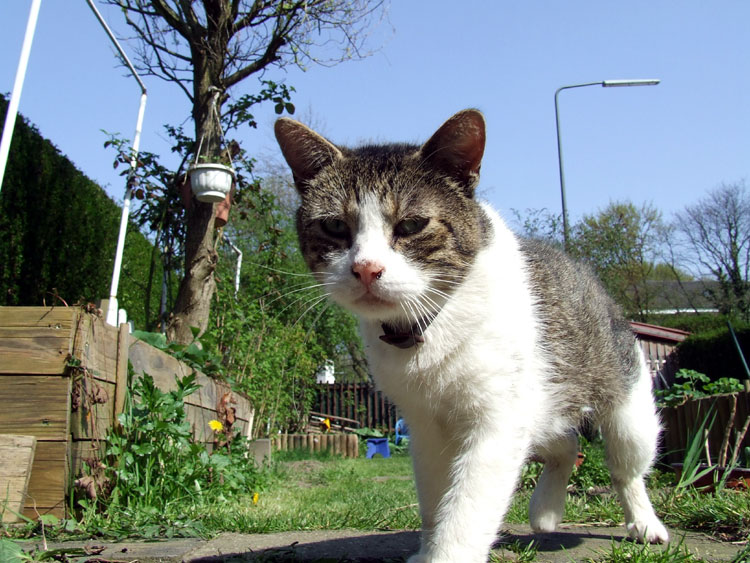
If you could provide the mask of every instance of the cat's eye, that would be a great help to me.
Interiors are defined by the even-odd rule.
[[[425,228],[429,221],[429,218],[412,217],[414,218],[407,218],[399,222],[395,227],[394,231],[397,236],[408,236],[416,234],[420,232]]]
[[[349,236],[349,228],[346,222],[340,219],[326,219],[321,221],[321,227],[324,232],[330,236],[336,238],[345,238]]]

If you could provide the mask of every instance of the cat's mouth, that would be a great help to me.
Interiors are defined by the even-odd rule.
[[[354,304],[360,306],[375,308],[388,308],[397,307],[396,303],[387,300],[377,296],[372,293],[368,292],[354,300]]]

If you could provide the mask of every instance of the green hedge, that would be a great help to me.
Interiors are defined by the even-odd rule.
[[[680,368],[691,369],[705,374],[713,381],[723,377],[731,377],[742,380],[747,377],[739,355],[728,328],[723,328],[700,334],[692,335],[680,344],[677,349],[678,360]],[[750,362],[750,326],[733,324],[738,340],[748,362]]]
[[[92,302],[108,296],[121,213],[121,209],[99,186],[84,175],[48,140],[42,137],[36,129],[19,115],[16,124],[0,198],[0,305],[36,305],[60,303],[55,294],[71,304],[78,302]],[[145,289],[152,245],[131,223],[126,241],[119,295],[120,304],[140,328],[145,328]],[[0,95],[0,116],[4,122],[7,105],[6,99]],[[159,291],[152,296],[152,316],[158,311]],[[157,276],[156,287],[161,287]]]

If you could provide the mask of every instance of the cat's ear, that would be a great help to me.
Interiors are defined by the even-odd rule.
[[[420,151],[424,159],[428,161],[435,167],[448,175],[459,183],[468,197],[472,197],[479,180],[479,173],[486,140],[484,116],[477,110],[473,109],[467,109],[456,114],[444,123],[438,130],[422,147]]]
[[[343,156],[340,150],[323,137],[299,122],[288,118],[282,118],[275,121],[275,134],[283,155],[292,171],[297,189],[301,192],[305,189],[306,183],[325,167]]]

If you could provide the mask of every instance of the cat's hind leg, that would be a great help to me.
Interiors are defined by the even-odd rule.
[[[668,532],[655,514],[646,490],[644,479],[655,456],[660,426],[651,394],[651,377],[641,357],[638,379],[630,394],[612,408],[610,412],[602,421],[602,432],[606,441],[607,459],[613,485],[616,490],[622,504],[629,536],[637,540],[652,543],[664,543],[668,541]]]
[[[575,433],[570,433],[543,448],[538,449],[537,453],[545,459],[545,465],[531,499],[529,507],[530,525],[535,532],[550,532],[555,530],[562,520],[565,505],[567,485],[577,457],[578,447],[578,441]]]

